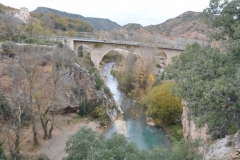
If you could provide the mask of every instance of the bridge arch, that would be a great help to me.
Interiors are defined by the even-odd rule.
[[[90,58],[91,56],[91,47],[87,45],[80,45],[77,47],[77,51],[76,49],[78,57],[86,57],[86,56]]]
[[[166,53],[162,51],[161,51],[157,53],[157,58],[158,64],[162,65],[166,65],[170,62],[168,62],[168,57]]]
[[[96,68],[99,68],[99,65],[105,55],[112,51],[116,51],[123,56],[124,59],[125,57],[125,60],[130,53],[136,54],[135,55],[139,58],[141,58],[137,53],[130,51],[118,48],[114,48],[116,49],[111,49],[107,51],[105,51],[102,55],[101,53],[101,57],[99,57],[98,61],[95,63],[94,64]],[[91,59],[94,63],[94,61],[91,56]]]

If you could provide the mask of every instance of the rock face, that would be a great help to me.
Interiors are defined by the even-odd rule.
[[[186,102],[182,101],[183,111],[182,117],[183,133],[185,139],[193,139],[200,138],[206,141],[208,137],[207,132],[207,127],[199,128],[197,128],[193,121],[189,120],[187,114],[188,116],[188,110]]]
[[[224,137],[226,138],[219,139],[214,142],[210,147],[208,152],[206,154],[205,159],[208,160],[230,160],[231,158],[230,159],[231,148],[228,146],[227,145],[229,137],[229,136]]]
[[[69,89],[68,92],[64,93],[65,95],[65,102],[66,106],[65,107],[60,109],[59,112],[67,112],[78,111],[80,102],[84,100],[92,103],[96,103],[101,105],[105,107],[106,113],[112,121],[116,119],[118,116],[118,110],[121,114],[122,113],[121,109],[116,105],[114,99],[107,96],[103,90],[97,90],[95,86],[96,86],[96,84],[94,74],[90,74],[88,71],[83,68],[81,68],[78,64],[74,64],[74,66],[69,74],[65,75],[62,80],[64,82],[65,86],[67,86],[73,89]],[[81,110],[81,105],[80,108]]]
[[[204,158],[204,160],[240,160],[240,139],[236,133],[235,135],[227,136],[224,138],[215,140],[210,146],[205,143],[203,150]],[[186,102],[182,101],[183,109],[183,113],[182,118],[183,130],[184,138],[187,139],[193,139],[200,138],[204,140],[204,142],[207,142],[210,137],[207,133],[207,126],[202,128],[196,128],[196,126],[193,121],[192,121],[187,118],[188,110]]]

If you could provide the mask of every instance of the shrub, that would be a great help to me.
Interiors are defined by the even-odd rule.
[[[6,37],[2,35],[0,35],[0,42],[5,42],[6,41]]]
[[[105,93],[109,96],[107,97],[112,97],[112,94],[110,90],[107,86],[103,86],[105,87],[103,88]]]
[[[88,101],[84,99],[83,99],[79,106],[79,115],[81,116],[90,115],[94,115],[93,111],[95,110],[98,105],[99,107],[99,103],[96,103]]]
[[[160,64],[156,64],[157,69],[158,68],[161,68],[161,65]]]
[[[27,38],[25,41],[25,43],[29,43],[30,44],[38,42],[37,41],[37,39],[33,38]]]
[[[166,82],[153,88],[148,95],[147,98],[146,104],[148,105],[147,114],[165,123],[166,124],[172,124],[176,122],[177,120],[181,119],[182,112],[181,99],[182,98],[175,97],[171,95],[170,91],[173,86],[176,85],[174,82]]]
[[[97,74],[95,79],[96,85],[96,89],[99,90],[101,89],[104,84],[104,82],[100,76],[98,75]]]
[[[79,52],[78,53],[78,57],[83,57],[83,52],[81,51]]]
[[[201,140],[187,141],[182,140],[175,148],[171,150],[161,147],[155,147],[152,151],[146,150],[140,150],[135,143],[129,142],[127,138],[123,135],[114,133],[110,138],[106,139],[103,134],[99,134],[95,132],[91,129],[86,127],[82,127],[77,133],[70,137],[66,144],[66,152],[68,153],[68,157],[64,158],[63,160],[81,159],[92,160],[101,160],[105,159],[110,160],[122,160],[126,159],[133,160],[139,159],[140,160],[189,160],[200,160],[203,158],[200,150],[201,144]]]
[[[103,44],[101,43],[94,43],[94,48],[98,48],[102,47]]]
[[[101,106],[97,106],[94,111],[94,118],[98,118],[106,116],[105,115],[105,108]]]

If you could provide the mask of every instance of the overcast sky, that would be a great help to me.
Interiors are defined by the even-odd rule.
[[[81,15],[85,17],[107,18],[121,25],[124,25],[130,23],[138,23],[144,26],[158,24],[163,22],[168,19],[173,18],[181,14],[186,11],[192,11],[201,12],[204,8],[208,7],[210,0],[0,0],[2,4],[16,8],[25,7],[32,11],[38,7],[42,6],[51,8],[67,12]]]

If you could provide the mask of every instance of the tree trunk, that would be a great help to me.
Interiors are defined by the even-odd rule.
[[[41,119],[41,124],[44,132],[44,136],[43,139],[47,139],[48,138],[48,134],[47,127],[48,122],[47,119],[45,123],[44,124],[44,119],[42,115],[40,119]]]
[[[238,136],[240,140],[240,112],[237,112],[235,113],[236,117],[237,124],[238,132]]]
[[[16,160],[20,159],[19,156],[19,148],[20,140],[19,129],[18,127],[18,131],[16,133],[15,148],[15,152],[14,150],[15,154],[15,158]]]
[[[53,128],[54,122],[53,120],[49,131],[49,133],[48,138],[51,139],[52,135]]]
[[[32,117],[32,126],[33,124],[32,128],[33,134],[33,138],[34,142],[33,145],[36,146],[38,145],[37,134],[36,128],[36,124],[35,119],[33,114]]]

